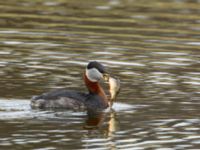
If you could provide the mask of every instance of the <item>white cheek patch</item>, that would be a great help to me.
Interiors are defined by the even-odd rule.
[[[93,82],[97,82],[101,79],[103,78],[102,72],[101,74],[96,68],[91,68],[93,69],[86,69],[86,75],[89,80]]]

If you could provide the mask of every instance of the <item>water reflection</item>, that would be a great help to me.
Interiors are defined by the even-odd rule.
[[[89,116],[87,116],[92,118],[88,119],[86,123],[87,127],[86,129],[89,129],[89,131],[85,139],[81,141],[85,144],[82,145],[86,148],[93,149],[92,147],[95,145],[97,146],[101,146],[106,147],[110,149],[115,149],[117,148],[115,142],[115,134],[118,130],[119,132],[119,122],[117,118],[117,116],[115,110],[112,109],[112,110],[108,112],[110,113],[98,114],[98,117],[96,117],[94,120],[94,115]],[[93,137],[96,133],[97,135],[97,130],[94,130],[97,124],[97,118],[98,118],[98,122],[99,129],[100,130],[104,129],[103,130],[102,133],[103,131],[105,135],[104,139],[102,138],[97,138],[93,139]],[[102,125],[104,120],[104,125],[106,121],[106,124],[104,128],[102,128]],[[101,123],[101,126],[99,126],[100,125],[99,123]],[[90,130],[93,129],[93,131]],[[107,117],[104,116],[106,115]],[[90,120],[91,119],[93,120]],[[108,120],[105,120],[106,119]],[[91,128],[92,127],[94,128]]]
[[[95,129],[99,126],[101,126],[101,124],[102,124],[105,117],[105,116],[104,112],[100,112],[88,111],[87,114],[86,125],[85,123],[84,129],[89,129],[87,130]]]

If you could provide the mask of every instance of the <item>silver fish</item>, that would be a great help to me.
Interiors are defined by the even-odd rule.
[[[110,77],[109,78],[109,82],[108,80],[109,84],[109,91],[111,96],[110,100],[109,104],[110,102],[109,106],[112,107],[113,103],[116,99],[117,95],[119,94],[120,88],[120,80],[118,78]]]

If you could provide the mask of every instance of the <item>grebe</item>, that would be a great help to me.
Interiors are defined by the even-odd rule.
[[[98,62],[97,61],[93,61],[88,64],[84,73],[83,77],[85,84],[88,89],[89,93],[84,93],[76,91],[69,90],[63,89],[58,89],[38,96],[34,96],[31,100],[31,107],[34,108],[38,108],[42,109],[47,108],[62,108],[76,110],[84,109],[91,110],[102,110],[107,108],[108,106],[108,99],[102,87],[100,86],[99,82],[102,78],[103,79],[107,81],[109,80],[109,75],[105,70],[104,66]]]

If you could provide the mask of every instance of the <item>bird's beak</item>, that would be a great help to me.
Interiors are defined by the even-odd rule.
[[[110,75],[108,73],[104,73],[103,76],[104,81],[108,82],[109,80]]]

